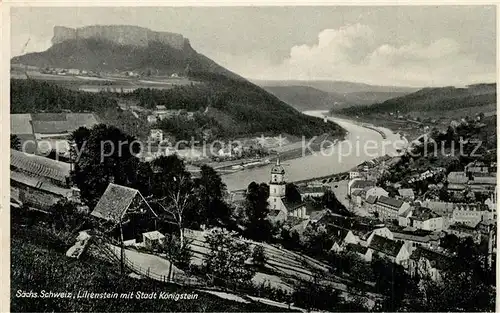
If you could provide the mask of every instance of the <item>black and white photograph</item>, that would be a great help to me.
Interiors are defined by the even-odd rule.
[[[7,94],[2,94],[6,112],[10,110],[10,139],[9,176],[10,203],[1,206],[8,229],[2,230],[3,250],[10,262],[10,283],[4,286],[12,312],[496,312],[497,166],[497,5],[377,5],[321,4],[193,4],[183,5],[128,3],[19,4],[6,2],[8,21],[3,23],[10,39],[4,41]]]

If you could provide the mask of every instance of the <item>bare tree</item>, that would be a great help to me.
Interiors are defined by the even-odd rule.
[[[180,248],[182,249],[185,243],[184,236],[184,226],[185,220],[184,218],[188,210],[192,208],[194,187],[189,177],[185,175],[181,175],[180,177],[173,176],[174,184],[171,185],[171,189],[165,190],[166,194],[163,198],[155,199],[151,201],[157,204],[168,214],[173,218],[179,229]]]

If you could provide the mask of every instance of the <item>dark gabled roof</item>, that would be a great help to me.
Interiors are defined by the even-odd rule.
[[[283,203],[287,209],[288,211],[292,211],[303,206],[305,206],[305,203],[303,202],[292,202],[286,199],[286,197],[283,197],[282,199]]]
[[[59,196],[64,197],[68,196],[71,192],[71,189],[67,188],[63,188],[55,185],[47,181],[36,178],[37,177],[27,175],[23,173],[14,171],[10,171],[10,181],[20,184],[49,193]]]
[[[299,187],[298,189],[301,194],[314,193],[324,193],[327,189],[326,187],[322,186],[311,186],[313,187],[307,186],[302,186],[304,187]]]
[[[110,183],[98,202],[91,214],[93,216],[110,221],[119,222],[120,219],[125,212],[127,210],[134,199],[138,194],[140,195],[139,191],[135,189],[123,186]]]
[[[492,176],[487,176],[481,177],[477,176],[473,178],[475,179],[470,181],[469,180],[469,184],[474,185],[480,184],[495,185],[497,184],[497,178]]]
[[[425,258],[425,259],[429,260],[432,267],[440,270],[444,270],[448,268],[449,268],[450,262],[451,261],[450,257],[441,253],[420,247],[416,247],[418,248],[414,251],[410,257],[411,259],[418,260],[421,258]]]
[[[367,197],[366,202],[370,204],[374,204],[377,200],[377,196],[371,195]]]
[[[368,249],[368,247],[360,246],[362,245],[349,243],[346,246],[346,250],[350,251],[364,255],[365,255]]]
[[[388,197],[384,196],[379,196],[377,203],[385,204],[386,205],[398,209],[403,205],[404,201],[393,198]]]
[[[48,134],[61,134],[73,131],[81,127],[90,128],[98,123],[98,121],[93,113],[40,113],[36,114],[32,114],[33,129],[35,133]]]
[[[372,187],[376,185],[377,184],[373,181],[369,180],[363,180],[359,179],[361,180],[356,180],[352,183],[351,188],[352,189],[357,188],[361,188],[363,189],[368,187]]]
[[[387,255],[391,256],[396,257],[403,245],[403,243],[399,243],[397,242],[378,235],[375,235],[370,243],[369,248]]]
[[[436,233],[431,232],[433,231],[420,230],[422,229],[414,230],[406,230],[402,229],[404,230],[392,230],[393,235],[394,239],[401,240],[405,240],[417,242],[424,242],[435,241],[439,240],[439,235]]]
[[[26,172],[36,176],[45,177],[59,182],[66,185],[66,178],[70,176],[70,164],[31,154],[26,153],[11,149],[10,152],[10,165],[18,170]]]
[[[68,122],[65,120],[62,121],[34,121],[32,122],[33,126],[33,130],[35,133],[46,134],[61,134],[68,133],[69,129]]]
[[[403,188],[398,190],[399,195],[403,197],[414,197],[414,191],[412,189],[408,188]]]
[[[367,191],[363,190],[358,189],[354,190],[351,194],[353,196],[361,196],[367,193],[365,192]]]
[[[271,211],[270,209],[268,215],[272,217],[274,217],[278,216],[278,215],[281,211],[282,210],[273,209]]]
[[[327,233],[329,234],[331,238],[335,239],[339,239],[343,240],[347,235],[349,232],[349,230],[335,225],[334,225],[331,224],[326,226]]]
[[[34,121],[66,121],[66,113],[33,113],[35,114],[31,114],[33,122]]]

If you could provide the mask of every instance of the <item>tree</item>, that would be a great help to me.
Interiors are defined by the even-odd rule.
[[[91,207],[94,207],[101,196],[103,194],[109,183],[113,183],[128,186],[133,185],[136,180],[138,162],[140,160],[134,155],[139,152],[138,146],[130,146],[135,139],[125,134],[116,127],[100,124],[95,126],[90,130],[80,128],[73,132],[70,140],[75,143],[72,149],[72,154],[75,158],[75,167],[71,174],[72,179],[81,191],[82,200]]]
[[[11,149],[20,150],[21,148],[21,142],[18,136],[14,134],[11,134],[10,137],[10,147]]]
[[[86,221],[86,219],[83,214],[79,214],[76,205],[72,202],[65,200],[60,200],[49,209],[50,213],[49,220],[53,228],[57,233],[59,238],[66,242],[69,242],[74,239],[73,237],[76,231],[82,227]]]
[[[253,263],[260,267],[263,267],[265,264],[267,260],[267,258],[265,254],[264,249],[262,245],[257,245],[253,247],[252,255]]]
[[[219,174],[211,167],[203,164],[200,169],[201,171],[201,177],[194,180],[195,190],[199,204],[200,211],[195,213],[197,214],[192,218],[199,218],[200,223],[207,224],[211,226],[219,226],[228,222],[231,215],[231,211],[230,208],[224,200],[224,195],[226,191],[226,186],[223,182]]]
[[[310,280],[300,282],[292,294],[292,298],[294,305],[306,308],[309,312],[313,309],[329,311],[332,312],[340,302],[340,292],[325,284],[321,280],[322,275],[316,272]]]
[[[246,196],[245,209],[247,220],[246,236],[256,240],[264,240],[269,239],[272,235],[272,226],[267,218],[269,211],[268,205],[269,191],[268,185],[264,183],[259,185],[254,182],[251,182],[248,187]]]
[[[179,237],[181,250],[184,246],[184,230],[186,221],[185,218],[193,208],[194,200],[194,196],[193,192],[194,188],[189,172],[184,169],[184,165],[181,160],[182,168],[172,167],[168,167],[168,160],[175,160],[175,158],[161,157],[153,161],[157,165],[166,165],[168,168],[161,168],[166,171],[161,171],[160,173],[166,173],[161,184],[157,184],[154,188],[157,193],[151,196],[155,196],[155,198],[151,200],[162,208],[164,213],[171,217],[179,230]],[[156,178],[156,182],[158,182],[159,176],[155,174]]]
[[[238,285],[251,283],[250,282],[254,274],[253,270],[246,266],[246,261],[251,253],[249,244],[237,238],[237,233],[228,231],[220,228],[214,228],[204,237],[209,247],[210,251],[205,261],[205,265],[207,272],[214,276],[214,283],[226,285],[229,282]]]
[[[287,200],[291,202],[300,202],[302,201],[302,197],[297,187],[294,183],[287,183],[285,192]]]
[[[170,236],[165,240],[160,248],[166,255],[168,260],[169,260],[179,268],[183,270],[188,269],[190,264],[193,253],[190,249],[190,245],[193,241],[187,240],[185,242],[182,246],[178,237],[174,236]]]
[[[352,215],[345,207],[337,198],[335,194],[332,190],[327,190],[324,194],[322,198],[322,200],[323,206],[329,209],[334,213],[340,214],[343,215],[348,216]]]

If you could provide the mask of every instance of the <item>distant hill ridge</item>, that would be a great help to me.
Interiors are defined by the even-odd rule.
[[[486,106],[496,104],[496,83],[487,83],[485,84],[478,84],[470,85],[465,88],[457,88],[452,86],[437,88],[424,88],[412,93],[402,96],[393,98],[380,103],[367,106],[345,108],[339,111],[346,114],[366,114],[396,112],[404,113],[413,112],[433,112],[460,109],[469,107]]]
[[[96,39],[105,39],[120,45],[147,46],[152,41],[156,41],[170,46],[176,49],[183,49],[185,44],[190,43],[182,35],[169,32],[161,32],[153,31],[149,29],[141,27],[128,25],[94,25],[92,26],[87,26],[75,29],[61,26],[55,26],[52,40],[52,44],[58,44],[68,40],[87,39],[93,38]]]

